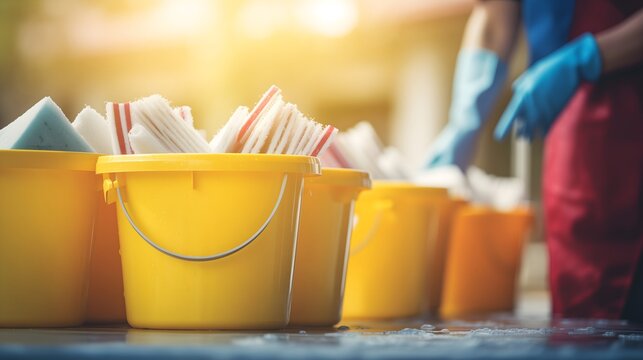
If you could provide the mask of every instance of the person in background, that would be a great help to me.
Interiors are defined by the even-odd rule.
[[[504,139],[514,126],[517,135],[529,139],[539,136],[545,137],[543,172],[543,196],[546,236],[550,259],[549,272],[553,311],[555,317],[620,318],[643,322],[643,125],[643,2],[639,0],[522,0],[489,0],[477,2],[468,21],[461,50],[458,57],[449,120],[430,151],[427,168],[453,164],[465,170],[471,163],[478,137],[503,85],[521,21],[525,27],[530,53],[530,67],[512,84],[513,96],[495,128],[495,139]]]

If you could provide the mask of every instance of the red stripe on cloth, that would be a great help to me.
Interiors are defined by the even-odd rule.
[[[237,139],[237,143],[241,140],[250,127],[258,117],[259,115],[267,105],[272,97],[280,90],[276,86],[272,85],[266,94],[255,107],[250,114],[246,123],[242,127],[238,134]]]
[[[128,134],[132,127],[131,116],[130,103],[125,103],[124,106],[125,117],[126,121],[127,130]]]
[[[117,103],[112,103],[113,110],[114,116],[114,124],[120,151],[120,154],[126,154],[127,152],[121,127],[121,121],[119,104]]]
[[[124,108],[125,120],[126,128],[126,132],[128,135],[132,127],[132,126],[130,104],[129,102],[124,104],[123,103]],[[127,138],[123,140],[127,141],[126,142],[126,148],[128,149],[128,153],[132,153],[133,155],[133,151],[130,144],[129,138]]]
[[[321,140],[317,145],[313,151],[312,150],[311,156],[317,156],[319,152],[320,152],[324,145],[328,140],[335,129],[333,126],[328,126]]]

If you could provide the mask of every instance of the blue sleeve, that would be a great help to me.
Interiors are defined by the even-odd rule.
[[[523,0],[521,3],[522,16],[525,28],[530,54],[530,65],[548,55],[561,47],[567,42],[572,23],[575,6],[575,0]]]

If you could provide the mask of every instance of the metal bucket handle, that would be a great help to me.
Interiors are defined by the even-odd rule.
[[[286,189],[288,175],[284,174],[279,194],[272,210],[269,216],[256,232],[242,243],[231,249],[219,253],[203,256],[198,256],[186,255],[175,252],[161,246],[152,240],[139,229],[132,218],[124,203],[120,188],[117,184],[113,184],[117,194],[119,204],[128,222],[141,238],[154,248],[164,254],[182,260],[196,262],[203,262],[221,259],[236,253],[249,245],[257,239],[264,231],[273,219],[282,200]]]

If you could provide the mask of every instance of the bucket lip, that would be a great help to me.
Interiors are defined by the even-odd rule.
[[[373,183],[373,194],[400,196],[434,198],[448,198],[448,189],[446,188],[429,186],[417,185],[413,183],[395,180],[375,180]]]
[[[0,149],[0,169],[40,169],[63,170],[86,171],[94,172],[96,168],[96,162],[100,154],[87,152],[58,151],[44,150],[13,149]]]
[[[112,155],[99,157],[96,167],[96,174],[117,173],[187,171],[228,171],[296,173],[306,176],[321,175],[321,166],[319,160],[315,157],[296,155],[257,154],[223,153],[174,153],[172,154],[162,154]]]
[[[533,209],[530,205],[522,204],[510,209],[497,209],[490,206],[483,205],[477,204],[467,204],[460,210],[462,215],[469,216],[490,216],[488,215],[496,216],[500,215],[503,216],[520,217],[531,218],[534,216]]]
[[[342,168],[322,168],[321,176],[312,178],[306,180],[306,184],[337,186],[353,187],[361,189],[369,189],[373,187],[369,172],[359,170]]]

